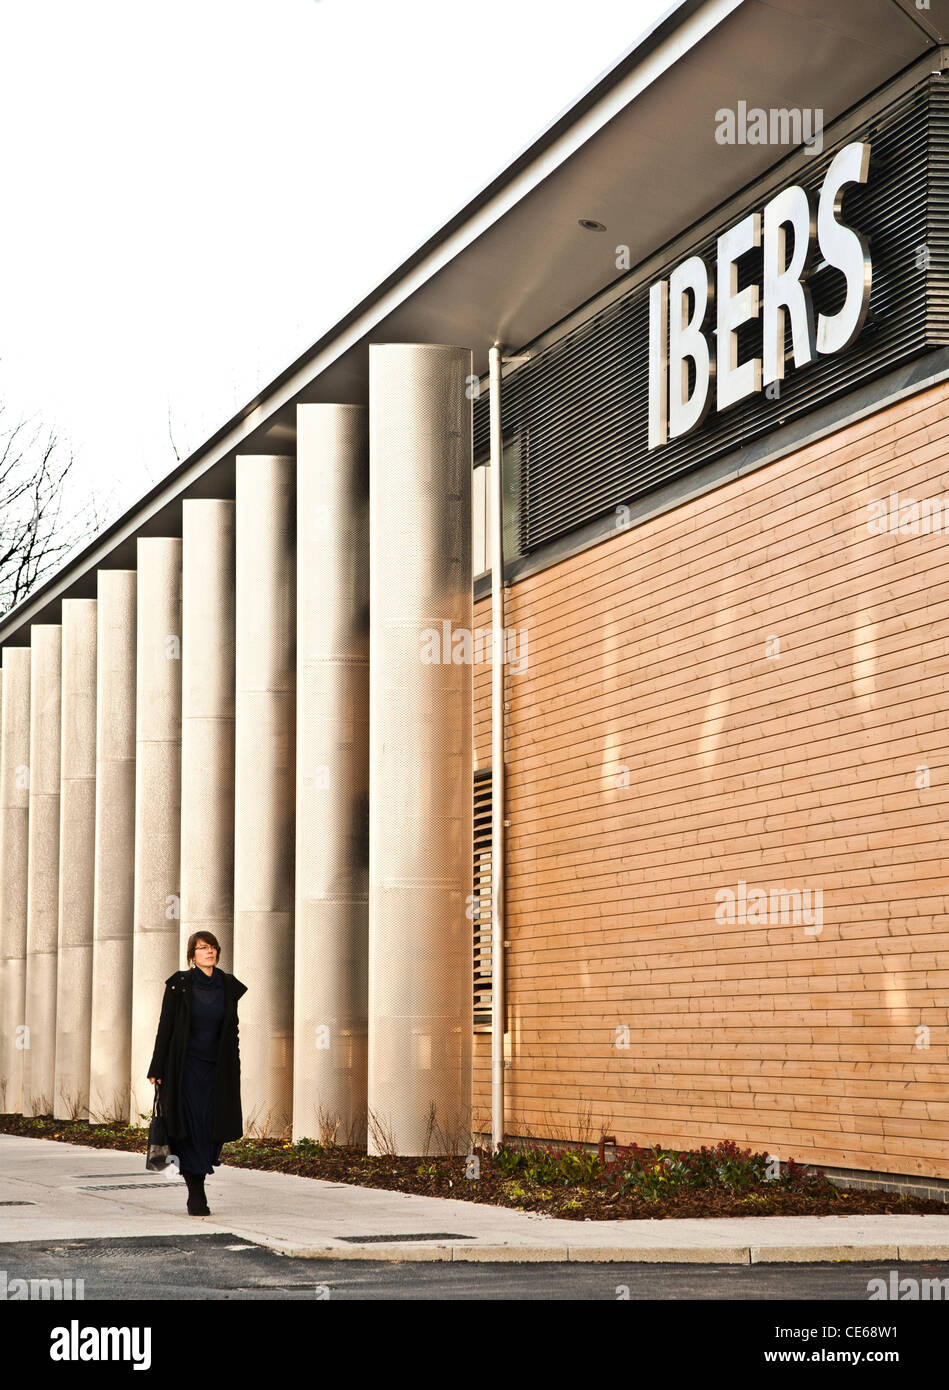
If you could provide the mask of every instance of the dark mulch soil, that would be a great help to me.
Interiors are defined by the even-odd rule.
[[[225,1145],[221,1159],[225,1165],[286,1173],[336,1182],[479,1202],[579,1220],[788,1215],[947,1214],[946,1203],[879,1191],[845,1191],[825,1181],[820,1195],[777,1190],[766,1182],[738,1195],[718,1188],[674,1192],[649,1201],[637,1195],[613,1196],[594,1185],[542,1186],[517,1177],[507,1180],[493,1168],[490,1154],[480,1151],[480,1178],[465,1178],[465,1157],[369,1156],[361,1149],[342,1147],[310,1155],[277,1139],[245,1139]],[[81,1121],[57,1121],[47,1117],[32,1118],[0,1114],[0,1132],[144,1154],[148,1130],[118,1124],[93,1126]]]

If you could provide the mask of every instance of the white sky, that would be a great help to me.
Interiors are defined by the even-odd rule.
[[[76,498],[95,493],[104,520],[124,510],[176,464],[167,421],[184,458],[445,222],[670,6],[668,0],[281,0],[0,0],[0,119],[4,213],[0,224],[0,420],[7,427],[27,415],[56,433],[77,458]]]

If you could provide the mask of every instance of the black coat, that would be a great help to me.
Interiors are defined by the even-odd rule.
[[[182,1104],[184,1066],[189,1034],[194,971],[198,966],[174,973],[167,979],[153,1054],[147,1076],[162,1079],[160,1100],[170,1135],[181,1139],[188,1135]],[[248,987],[224,971],[225,1011],[221,1025],[215,1080],[212,1142],[219,1143],[240,1139],[243,1133],[240,1087],[240,1070],[237,1003]]]

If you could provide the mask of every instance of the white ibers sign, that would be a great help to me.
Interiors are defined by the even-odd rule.
[[[852,343],[865,323],[869,302],[872,271],[867,239],[839,219],[846,186],[866,182],[871,145],[857,141],[842,148],[828,166],[817,201],[801,186],[787,187],[768,201],[762,212],[753,212],[718,237],[716,276],[699,256],[691,256],[650,288],[648,449],[654,449],[697,428],[709,411],[714,391],[716,410],[723,410],[785,377],[785,326],[789,316],[794,366],[801,369],[821,356],[837,353]],[[846,279],[846,298],[837,313],[815,317],[807,281],[818,251],[824,263],[839,270]],[[755,247],[763,247],[763,288],[752,284],[739,291],[736,261]],[[738,329],[762,316],[762,356],[738,362]],[[689,360],[694,363],[695,383],[689,394]],[[793,231],[793,247],[788,260],[788,227]]]

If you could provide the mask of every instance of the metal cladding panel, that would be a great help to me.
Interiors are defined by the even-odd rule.
[[[125,1118],[129,1114],[131,1053],[133,924],[135,911],[135,839],[137,575],[135,571],[99,571],[97,591],[97,694],[94,931],[90,1060],[90,1118],[95,1121]]]
[[[54,1095],[59,902],[61,758],[61,626],[36,624],[31,631],[31,656],[29,850],[27,920],[26,1001],[27,1043],[24,1056],[24,1114],[52,1114]]]
[[[59,1119],[88,1118],[93,956],[96,777],[96,690],[97,604],[95,599],[65,599],[62,608],[62,723],[59,916],[54,1093],[54,1115]]]
[[[369,1152],[411,1154],[449,1151],[471,1143],[472,925],[468,914],[472,885],[472,665],[461,634],[472,632],[471,515],[471,402],[466,389],[472,366],[470,350],[436,345],[383,345],[370,348],[370,678],[369,1030],[368,1099]]]
[[[871,157],[867,184],[852,186],[844,193],[842,219],[869,237],[873,272],[869,317],[853,346],[796,371],[790,356],[790,323],[786,325],[787,375],[773,400],[762,391],[719,413],[713,407],[703,425],[653,451],[647,449],[649,287],[694,253],[714,268],[717,236],[772,196],[751,189],[713,232],[690,244],[683,240],[669,260],[648,273],[633,272],[631,289],[551,343],[505,379],[501,428],[521,442],[520,547],[522,555],[764,434],[949,339],[949,239],[945,216],[949,199],[949,78],[934,74],[857,126],[835,137],[786,180],[816,193],[837,150],[854,140],[870,141]],[[836,269],[818,264],[809,281],[815,313],[834,314],[843,300],[843,277]],[[760,247],[738,261],[738,288],[763,282]],[[761,319],[739,330],[739,361],[761,353]],[[488,449],[488,403],[486,395],[475,402],[475,456]]]
[[[294,1136],[335,1137],[338,1142],[366,1143],[368,948],[369,655],[368,416],[364,406],[307,403],[297,409],[298,550],[297,563],[296,923],[294,977]]]
[[[2,706],[0,710],[0,853],[3,862],[0,877],[0,1044],[0,1110],[12,1113],[21,1112],[24,1052],[19,1031],[25,1020],[29,814],[29,769],[31,650],[24,648],[5,648],[2,657]]]
[[[292,1117],[295,788],[296,620],[296,467],[290,455],[237,455],[236,482],[234,885],[233,973],[249,987],[240,1005],[242,1097],[245,1130],[275,1137],[284,1133]]]
[[[179,967],[181,708],[181,542],[178,538],[139,538],[137,545],[135,862],[130,1085],[130,1123],[137,1124],[152,1108],[153,1090],[147,1079],[167,977]]]
[[[207,930],[220,942],[222,968],[231,969],[234,913],[235,571],[235,502],[228,500],[187,499],[183,504],[182,568],[181,881],[180,941],[184,958],[191,933]]]

